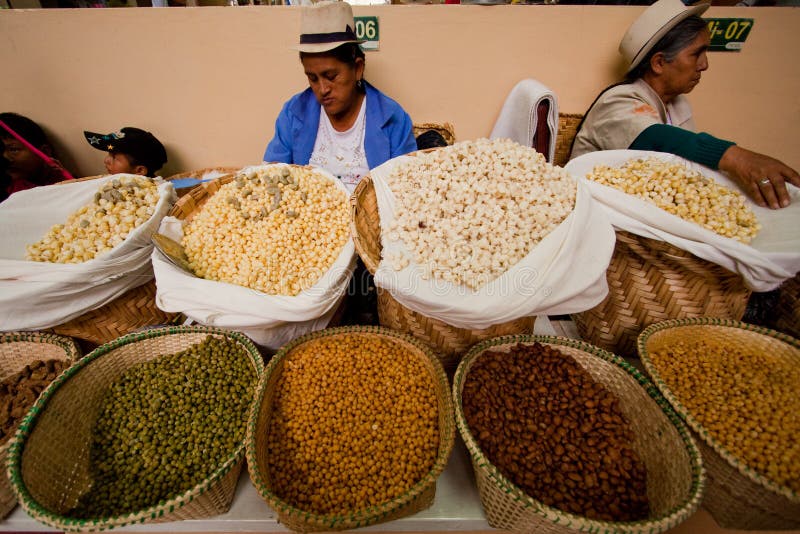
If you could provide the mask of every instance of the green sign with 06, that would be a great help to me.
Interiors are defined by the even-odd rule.
[[[354,17],[356,37],[360,40],[366,41],[361,45],[364,50],[378,50],[379,44],[379,24],[377,16],[361,16],[357,17]]]

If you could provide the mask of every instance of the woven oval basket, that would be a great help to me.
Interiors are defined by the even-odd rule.
[[[692,430],[697,439],[707,470],[707,488],[703,504],[720,526],[734,529],[759,530],[800,529],[800,495],[788,488],[776,484],[754,470],[728,452],[703,426],[680,401],[661,378],[649,355],[678,340],[691,343],[695,339],[711,340],[724,339],[784,359],[800,366],[800,340],[775,331],[736,321],[713,318],[693,318],[666,321],[651,325],[639,335],[638,346],[641,359],[656,385]]]
[[[656,533],[665,531],[682,522],[695,512],[701,501],[704,484],[704,470],[699,451],[687,428],[652,383],[634,368],[613,354],[579,341],[555,336],[508,336],[485,341],[473,347],[463,358],[454,377],[453,393],[457,427],[469,450],[483,508],[491,527],[517,532],[556,533],[590,532],[595,533]],[[630,422],[634,437],[633,448],[645,464],[647,475],[647,492],[652,516],[646,520],[633,522],[611,522],[589,519],[550,507],[527,495],[500,472],[481,451],[467,424],[463,410],[462,394],[465,381],[473,364],[487,350],[506,352],[519,343],[530,344],[534,342],[549,345],[574,358],[591,376],[619,399],[621,409]]]
[[[257,377],[263,376],[264,365],[259,352],[250,340],[241,334],[216,328],[197,326],[182,326],[154,329],[128,335],[100,347],[69,368],[43,393],[23,422],[9,449],[8,471],[15,494],[25,511],[33,518],[49,526],[65,531],[96,531],[134,524],[209,517],[229,510],[244,460],[244,440],[211,475],[191,489],[165,502],[134,513],[94,519],[76,519],[65,515],[92,484],[89,461],[92,426],[102,407],[102,399],[107,387],[132,366],[183,350],[202,341],[209,335],[226,338],[244,348],[249,355]]]
[[[7,332],[0,334],[0,381],[19,372],[27,365],[37,360],[64,360],[70,363],[77,361],[81,356],[81,351],[77,344],[70,338],[41,332]],[[8,515],[17,503],[17,499],[13,492],[7,475],[3,473],[0,477],[0,519]],[[0,445],[0,465],[5,466],[8,451],[12,438]]]
[[[235,172],[240,169],[234,169],[233,173],[202,183],[192,189],[181,197],[174,205],[169,215],[175,217],[188,223],[200,210],[207,201],[224,185],[235,179]],[[344,315],[346,304],[346,298],[342,298],[338,305],[329,322],[329,325],[336,325],[340,323]],[[227,168],[222,168],[218,169],[209,169],[222,171]]]
[[[305,335],[284,346],[269,362],[263,379],[259,384],[255,403],[252,408],[247,431],[247,462],[251,479],[259,494],[277,514],[279,519],[287,528],[299,532],[338,531],[356,528],[389,521],[414,514],[431,506],[435,496],[436,480],[446,465],[454,443],[455,430],[448,382],[440,362],[427,346],[412,337],[382,327],[366,326],[346,326],[319,331]],[[434,464],[428,474],[404,494],[389,502],[348,515],[316,514],[295,508],[273,493],[266,469],[267,448],[265,442],[266,431],[269,425],[276,387],[281,375],[287,356],[296,348],[307,342],[326,337],[342,336],[347,334],[384,338],[398,344],[419,358],[425,365],[434,380],[438,404],[439,436],[439,448]]]
[[[413,311],[396,301],[388,291],[378,288],[378,310],[380,325],[410,334],[428,343],[440,357],[445,368],[452,370],[469,347],[482,340],[505,335],[532,333],[536,316],[525,317],[479,330],[463,329]],[[370,273],[374,274],[380,262],[382,246],[380,239],[380,220],[376,197],[371,177],[365,176],[358,184],[351,199],[351,232],[357,252]]]
[[[592,344],[623,356],[636,357],[637,336],[648,325],[664,320],[708,316],[732,319],[742,319],[750,292],[746,287],[741,276],[668,243],[617,230],[615,247],[607,272],[609,294],[601,303],[591,309],[571,316],[582,339]]]

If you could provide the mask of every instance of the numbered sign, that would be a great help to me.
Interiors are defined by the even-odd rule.
[[[710,18],[706,19],[711,38],[710,51],[740,51],[753,25],[754,19],[738,18]]]
[[[355,18],[355,32],[358,39],[366,41],[361,45],[364,50],[378,50],[379,46],[379,25],[377,16],[360,16]]]

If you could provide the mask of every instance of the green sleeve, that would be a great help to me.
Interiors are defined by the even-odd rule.
[[[726,150],[735,143],[717,138],[706,133],[697,133],[674,126],[662,124],[654,124],[642,131],[628,148],[639,150],[646,150],[671,153],[714,169],[718,169],[719,161]]]

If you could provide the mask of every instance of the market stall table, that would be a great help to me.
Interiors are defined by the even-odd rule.
[[[465,532],[501,532],[490,527],[482,510],[470,460],[464,444],[458,436],[447,466],[437,482],[436,497],[431,507],[414,515],[386,523],[360,529],[364,531],[395,532],[427,532],[442,531]],[[264,502],[254,488],[247,473],[242,472],[231,508],[227,513],[215,517],[166,523],[153,523],[113,529],[120,532],[285,532],[286,528],[277,522],[276,515]],[[702,508],[685,522],[667,532],[675,534],[723,534],[741,532],[718,527],[708,513]],[[0,521],[0,532],[53,532],[53,529],[33,519],[18,506],[4,521]],[[558,335],[577,338],[577,331],[572,321],[550,320],[546,317],[537,317],[533,333],[545,335]],[[800,534],[800,531],[780,531],[786,534]],[[640,369],[640,362],[628,360]],[[757,531],[763,534],[771,531]]]

